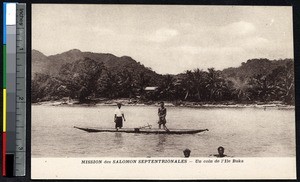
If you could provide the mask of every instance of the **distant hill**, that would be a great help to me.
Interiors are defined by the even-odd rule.
[[[54,70],[50,67],[54,66],[50,63],[52,62],[47,56],[40,52],[36,50],[32,50],[32,75],[36,74],[34,73],[39,73],[50,74],[51,70]]]
[[[57,100],[67,97],[78,100],[81,103],[88,102],[98,98],[107,98],[111,99],[120,98],[138,98],[142,100],[175,100],[215,102],[228,101],[257,103],[255,102],[263,102],[278,101],[289,104],[294,104],[294,74],[293,59],[270,60],[266,59],[252,59],[242,63],[241,66],[234,68],[228,68],[221,71],[212,69],[204,70],[197,68],[175,75],[160,75],[128,56],[117,57],[111,54],[85,52],[75,49],[69,51],[54,55],[47,56],[36,50],[32,50],[32,102],[38,102],[52,100]],[[159,88],[151,92],[145,90],[146,86],[156,86]]]
[[[102,62],[106,68],[110,71],[115,72],[121,72],[125,70],[130,72],[134,72],[135,74],[144,73],[149,76],[154,78],[160,80],[162,79],[162,75],[158,74],[130,57],[126,56],[118,57],[112,54],[104,53],[83,52],[77,49],[73,49],[66,52],[59,54],[48,56],[45,55],[39,51],[35,50],[32,50],[32,75],[34,76],[35,73],[41,73],[46,74],[52,76],[57,76],[61,66],[67,63],[73,63],[77,61],[85,58],[89,58],[98,62]],[[287,65],[285,64],[294,60],[290,59],[271,60],[267,59],[251,59],[244,62],[242,62],[241,66],[235,68],[233,67],[227,68],[221,71],[221,74],[226,78],[238,80],[246,80],[249,78],[259,74],[266,75],[271,73],[275,69],[280,66]],[[180,78],[185,74],[183,73],[176,75],[171,75],[175,78]]]
[[[136,74],[143,73],[148,76],[158,81],[163,77],[160,75],[131,58],[132,57],[126,56],[118,57],[112,54],[103,53],[83,52],[77,49],[72,49],[72,50],[55,55],[47,56],[40,52],[36,50],[32,50],[32,74],[34,77],[35,73],[41,73],[46,74],[52,76],[58,76],[58,73],[62,65],[69,63],[73,63],[79,60],[83,60],[84,58],[88,58],[100,63],[101,61],[106,68],[110,71],[117,73],[117,72],[121,72],[125,70],[129,72],[133,72]],[[151,83],[154,84],[156,83]]]
[[[228,68],[223,70],[222,73],[224,77],[229,78],[233,78],[241,80],[245,80],[256,75],[265,75],[269,74],[275,69],[280,66],[283,66],[292,61],[292,59],[275,60],[261,59],[251,59],[246,62],[247,63],[243,62],[240,67],[234,68]]]

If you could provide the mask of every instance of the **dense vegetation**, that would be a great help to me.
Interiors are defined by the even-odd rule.
[[[237,68],[229,68],[221,71],[210,68],[206,71],[201,69],[189,70],[183,73],[176,75],[160,75],[136,62],[131,60],[128,64],[124,64],[118,69],[104,62],[90,56],[91,57],[82,57],[74,61],[64,61],[64,64],[56,68],[55,73],[35,71],[32,80],[32,102],[36,102],[52,100],[58,100],[66,97],[78,100],[80,102],[88,102],[97,98],[106,98],[110,99],[123,98],[137,98],[141,100],[155,101],[157,100],[180,101],[205,102],[213,102],[218,103],[223,102],[248,103],[278,101],[288,104],[294,104],[294,68],[293,61],[289,59],[283,60],[272,61],[265,59],[257,59],[249,60]],[[156,86],[157,89],[150,91],[144,90],[148,86]]]

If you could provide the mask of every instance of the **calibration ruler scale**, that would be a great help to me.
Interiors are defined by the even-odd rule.
[[[21,3],[3,3],[3,21],[4,25],[3,38],[3,146],[3,159],[2,170],[3,176],[25,176],[26,156],[26,5]]]

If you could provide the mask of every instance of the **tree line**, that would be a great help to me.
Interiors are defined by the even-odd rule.
[[[154,78],[144,72],[131,72],[125,69],[121,71],[115,72],[106,68],[103,64],[88,58],[63,65],[60,69],[58,75],[52,76],[46,74],[36,73],[33,77],[31,86],[32,96],[32,102],[37,102],[53,100],[58,100],[66,97],[77,100],[82,103],[91,101],[96,98],[106,98],[110,99],[123,98],[139,98],[140,100],[151,101],[165,100],[172,101],[212,102],[221,102],[232,101],[236,103],[248,103],[261,102],[280,101],[287,104],[294,104],[294,68],[292,60],[284,65],[278,67],[268,74],[257,74],[247,78],[229,77],[225,75],[220,71],[210,68],[207,71],[198,69],[190,70],[178,75],[164,75]],[[150,91],[144,90],[148,86],[156,86],[155,90]]]

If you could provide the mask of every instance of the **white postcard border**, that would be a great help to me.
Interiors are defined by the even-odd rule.
[[[296,158],[293,157],[247,158],[166,158],[94,158],[88,157],[90,158],[32,158],[31,173],[33,179],[296,179]],[[136,160],[136,163],[119,163],[125,160]],[[105,163],[105,161],[111,161],[111,163]],[[113,163],[113,161],[118,162],[118,163]],[[153,160],[154,163],[149,162]],[[232,163],[234,159],[236,162]]]

